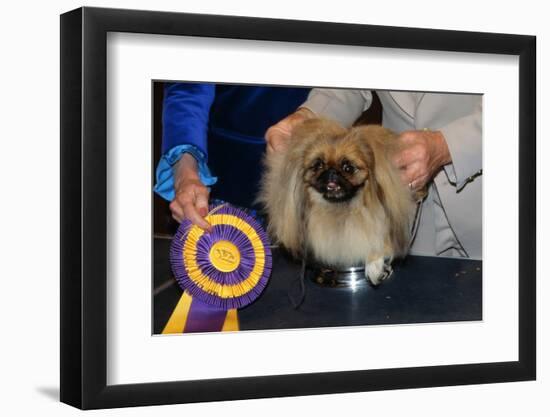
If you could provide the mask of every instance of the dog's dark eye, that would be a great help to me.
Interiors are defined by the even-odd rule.
[[[352,174],[356,171],[356,167],[347,160],[343,160],[341,166],[342,171],[347,174]]]
[[[311,166],[311,169],[314,171],[318,171],[324,167],[324,162],[319,158],[317,158],[313,163]]]

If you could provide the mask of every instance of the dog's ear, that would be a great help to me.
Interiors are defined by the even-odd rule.
[[[410,233],[411,210],[414,204],[409,190],[402,183],[398,171],[392,163],[391,156],[396,150],[396,133],[377,125],[372,125],[356,128],[362,144],[366,148],[365,152],[370,152],[371,159],[370,176],[371,185],[365,194],[365,199],[375,200],[380,203],[384,210],[388,221],[390,241],[396,255],[404,255],[408,248]],[[368,205],[370,201],[364,201]]]
[[[301,156],[297,149],[289,147],[285,150],[266,154],[264,161],[264,172],[262,178],[258,200],[266,210],[268,219],[268,233],[291,252],[295,256],[300,256],[302,249],[305,193],[303,181],[303,169]]]
[[[307,200],[304,179],[304,156],[306,151],[312,143],[319,140],[324,136],[337,132],[341,133],[343,129],[333,122],[323,119],[313,118],[305,121],[294,128],[287,148],[283,151],[267,154],[264,160],[265,167],[262,179],[258,201],[263,205],[267,212],[268,218],[268,232],[289,250],[293,255],[298,257],[302,254],[305,235],[306,209]]]

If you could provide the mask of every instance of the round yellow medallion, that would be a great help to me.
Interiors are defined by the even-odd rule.
[[[210,250],[209,255],[210,260],[213,266],[220,271],[225,272],[230,272],[236,269],[240,262],[240,253],[237,247],[232,243],[228,241],[224,240],[220,240],[213,245]]]

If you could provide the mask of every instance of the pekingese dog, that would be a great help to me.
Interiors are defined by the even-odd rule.
[[[323,119],[309,119],[295,128],[288,147],[285,151],[267,156],[259,199],[267,211],[269,233],[296,257],[312,256],[319,263],[337,268],[364,265],[366,277],[373,285],[377,285],[391,274],[391,263],[394,258],[404,256],[408,250],[411,223],[414,216],[415,200],[408,188],[402,184],[397,170],[390,161],[392,153],[396,151],[396,134],[380,126],[372,125],[347,129],[334,122]]]

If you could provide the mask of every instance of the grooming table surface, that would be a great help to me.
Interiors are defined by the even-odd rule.
[[[482,261],[462,259],[410,256],[403,262],[394,266],[394,274],[377,288],[369,286],[358,287],[354,292],[348,288],[328,288],[317,285],[308,278],[305,282],[305,298],[298,310],[292,306],[291,299],[298,301],[300,295],[299,282],[300,264],[291,260],[281,250],[273,249],[273,273],[267,287],[257,301],[239,311],[240,330],[280,329],[337,326],[415,323],[482,320]],[[170,239],[154,238],[154,334],[160,334],[183,292],[172,276],[169,261]]]

